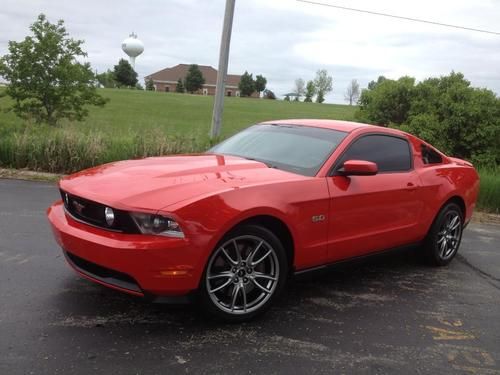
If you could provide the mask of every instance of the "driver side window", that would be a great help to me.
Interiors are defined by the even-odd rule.
[[[341,166],[346,160],[364,160],[373,162],[377,164],[379,172],[401,172],[410,170],[412,167],[410,147],[408,141],[399,137],[387,135],[367,135],[355,140],[349,147],[342,157],[338,165]]]

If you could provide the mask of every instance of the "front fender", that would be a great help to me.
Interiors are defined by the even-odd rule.
[[[216,245],[224,235],[241,222],[256,216],[264,215],[273,217],[284,223],[291,233],[294,245],[294,264],[297,268],[310,267],[323,263],[326,259],[328,228],[328,221],[313,222],[311,218],[315,215],[323,214],[327,218],[329,207],[329,193],[325,178],[312,178],[307,180],[282,183],[274,185],[258,186],[231,190],[209,196],[185,206],[179,207],[173,211],[180,219],[187,238],[203,252],[202,261],[206,261]]]

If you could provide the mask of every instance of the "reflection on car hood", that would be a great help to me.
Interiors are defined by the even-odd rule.
[[[207,154],[166,157],[155,157],[138,160],[130,160],[111,163],[82,171],[63,178],[60,182],[61,189],[75,195],[120,209],[155,211],[181,201],[213,194],[233,189],[256,185],[299,179],[303,176],[267,167],[264,163],[233,156]]]

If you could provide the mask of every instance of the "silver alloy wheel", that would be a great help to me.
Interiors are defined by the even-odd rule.
[[[206,288],[211,299],[218,308],[227,313],[240,315],[253,312],[263,306],[272,296],[278,283],[280,269],[276,252],[270,244],[261,238],[253,235],[243,235],[230,239],[218,248],[211,257],[206,271]]]
[[[447,212],[444,218],[443,223],[437,235],[437,239],[438,255],[442,260],[446,260],[454,255],[454,254],[458,248],[461,237],[462,227],[462,220],[459,214],[455,211]]]

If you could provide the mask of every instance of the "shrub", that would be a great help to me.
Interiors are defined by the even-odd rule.
[[[360,108],[356,115],[356,119],[371,123],[399,128],[418,136],[451,155],[470,160],[480,165],[497,165],[500,161],[500,101],[491,90],[473,88],[461,73],[452,73],[450,75],[438,78],[429,78],[415,85],[415,80],[409,76],[396,80],[383,79],[371,85],[371,89],[363,90],[360,99]]]

